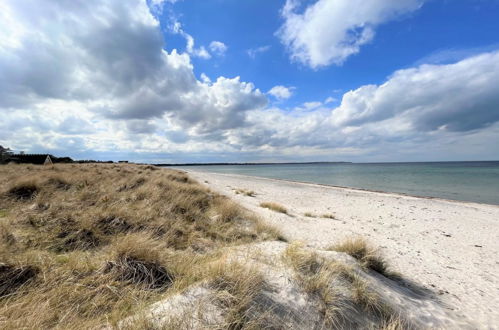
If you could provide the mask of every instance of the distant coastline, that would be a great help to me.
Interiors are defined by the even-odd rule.
[[[258,165],[299,165],[322,164],[352,164],[352,162],[346,162],[340,161],[338,162],[262,162],[254,163],[256,162],[236,163],[187,163],[165,164],[152,164],[155,166],[162,166],[166,167],[175,166],[223,166],[227,165],[228,166],[249,165],[253,166]]]
[[[499,163],[499,160],[475,160],[471,161],[431,161],[397,162],[361,162],[339,161],[306,162],[225,162],[203,163],[162,163],[150,164],[156,166],[168,167],[172,167],[179,166],[177,167],[190,166],[250,166],[273,165],[317,165],[326,164],[331,165],[337,164],[342,165],[346,165],[350,164],[355,165],[374,165],[378,164],[381,165],[392,164],[396,165],[409,164],[449,164],[456,163],[454,164],[471,163]]]

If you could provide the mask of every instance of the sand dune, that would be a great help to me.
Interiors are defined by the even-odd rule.
[[[289,240],[300,240],[310,247],[324,248],[346,237],[360,235],[379,246],[393,268],[422,287],[433,291],[446,308],[459,318],[467,318],[485,329],[495,329],[499,323],[497,308],[499,304],[499,280],[497,276],[499,269],[499,206],[405,196],[401,195],[340,188],[245,176],[188,171],[192,177],[214,190],[231,197],[247,208],[258,213],[268,222],[279,227]],[[288,214],[279,213],[259,206],[260,202],[274,202],[282,205],[288,210]],[[254,197],[234,193],[238,189],[256,192]]]

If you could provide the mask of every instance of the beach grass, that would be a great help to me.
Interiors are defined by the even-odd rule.
[[[365,278],[352,266],[338,260],[329,260],[310,250],[304,249],[301,243],[292,243],[283,253],[282,258],[285,264],[292,268],[295,274],[295,278],[299,285],[311,298],[317,304],[317,308],[323,316],[325,328],[352,328],[354,324],[349,313],[355,310],[359,313],[366,313],[380,324],[382,328],[395,329],[400,325],[400,329],[407,329],[401,318],[397,317],[392,309],[371,286]]]
[[[388,277],[396,278],[400,276],[390,270],[389,269],[387,263],[379,251],[366,241],[368,240],[361,237],[356,237],[352,238],[349,238],[328,248],[330,250],[347,253],[348,254],[359,261],[360,265],[365,269],[369,269],[375,271]]]
[[[266,208],[279,213],[288,214],[288,210],[283,206],[277,203],[271,202],[262,202],[261,204],[260,202],[260,207]]]
[[[0,167],[0,201],[1,210],[0,227],[0,303],[1,327],[10,329],[29,328],[91,329],[112,326],[166,296],[179,292],[196,283],[212,282],[216,290],[228,292],[233,296],[226,308],[235,327],[240,328],[247,320],[245,303],[257,289],[258,275],[240,267],[230,273],[222,250],[228,247],[261,241],[283,239],[278,230],[265,224],[259,219],[230,200],[203,187],[182,172],[149,166],[126,164],[68,164],[49,166],[4,165]]]
[[[257,193],[252,190],[240,189],[236,189],[235,192],[235,194],[240,194],[251,197],[255,197]]]

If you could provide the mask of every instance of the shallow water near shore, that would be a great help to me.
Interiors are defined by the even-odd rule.
[[[298,164],[244,165],[221,165],[176,167],[181,169],[221,173],[245,175],[288,180],[322,184],[388,192],[401,193],[415,196],[434,197],[455,200],[499,205],[499,161],[490,161],[486,162],[438,162],[416,163],[332,163]]]

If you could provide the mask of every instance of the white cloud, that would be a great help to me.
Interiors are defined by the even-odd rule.
[[[293,94],[294,87],[287,87],[279,85],[277,85],[268,91],[268,95],[269,94],[275,97],[276,99],[281,100],[289,99]]]
[[[316,109],[322,106],[323,105],[322,102],[314,101],[310,102],[305,102],[303,105],[304,109],[309,111],[312,110]]]
[[[367,85],[344,94],[341,105],[333,111],[332,122],[339,126],[352,125],[361,125],[368,122],[378,122],[397,117],[399,123],[418,131],[433,131],[437,130],[460,131],[468,131],[485,127],[499,120],[499,52],[493,52],[472,57],[453,64],[441,65],[424,65],[414,68],[396,71],[383,85]]]
[[[340,106],[328,110],[319,102],[307,102],[293,111],[278,109],[257,110],[248,112],[248,125],[236,130],[230,131],[229,140],[250,150],[254,148],[275,152],[282,152],[299,147],[305,150],[314,150],[318,154],[326,150],[346,155],[376,160],[394,160],[402,156],[404,160],[453,159],[472,159],[470,155],[482,154],[481,158],[493,159],[499,157],[499,149],[494,145],[499,136],[499,51],[472,57],[450,65],[424,65],[414,68],[397,71],[382,85],[366,85],[344,94]],[[455,148],[457,144],[474,147],[470,150]]]
[[[212,41],[210,44],[209,49],[210,47],[211,52],[219,56],[224,56],[228,48],[223,42],[217,41]]]
[[[163,151],[175,148],[168,138],[170,131],[184,131],[187,140],[209,135],[209,139],[215,141],[223,136],[223,131],[244,125],[247,111],[262,108],[267,104],[267,97],[250,83],[242,82],[239,77],[231,78],[219,77],[213,83],[208,79],[196,80],[189,53],[180,54],[175,50],[168,52],[163,50],[163,41],[158,22],[153,18],[145,2],[140,0],[126,1],[122,0],[73,2],[49,1],[41,8],[35,0],[18,1],[11,0],[2,2],[3,9],[8,8],[12,25],[1,31],[20,28],[21,33],[12,40],[0,39],[0,111],[1,115],[0,140],[5,145],[27,147],[25,141],[31,141],[31,148],[45,144],[46,148],[56,148],[56,142],[78,137],[88,149],[99,145],[99,150],[121,150],[138,147],[141,151],[162,144]],[[81,131],[74,129],[76,121],[72,117],[91,127]],[[139,141],[132,135],[137,133],[155,135]],[[194,42],[188,38],[188,49],[195,53]],[[36,13],[28,9],[37,7]]]
[[[211,58],[211,54],[206,50],[204,46],[199,47],[201,48],[195,49],[190,53],[190,54],[196,57],[199,57],[205,59],[209,59]]]
[[[264,53],[270,50],[271,46],[270,45],[266,45],[266,46],[257,47],[257,48],[248,49],[247,52],[248,56],[254,59],[258,54]]]
[[[297,8],[301,1],[297,0],[287,0],[281,12],[285,22],[277,33],[283,44],[289,49],[292,59],[314,68],[335,64],[340,65],[350,56],[359,52],[361,46],[371,41],[374,36],[376,26],[383,23],[394,19],[402,15],[419,9],[425,0],[379,0],[375,1],[355,0],[319,0],[305,8],[302,13],[297,13]]]
[[[332,103],[337,101],[337,99],[333,97],[327,97],[325,101],[324,100],[324,104],[327,104]]]
[[[209,84],[211,83],[211,79],[204,73],[202,73],[200,77],[202,82]]]
[[[204,59],[210,59],[212,55],[208,52],[204,46],[202,46],[198,48],[195,47],[195,41],[193,37],[189,34],[183,30],[181,23],[177,21],[174,21],[171,28],[173,32],[178,34],[185,38],[186,40],[186,50],[188,54],[194,57],[198,57]]]

